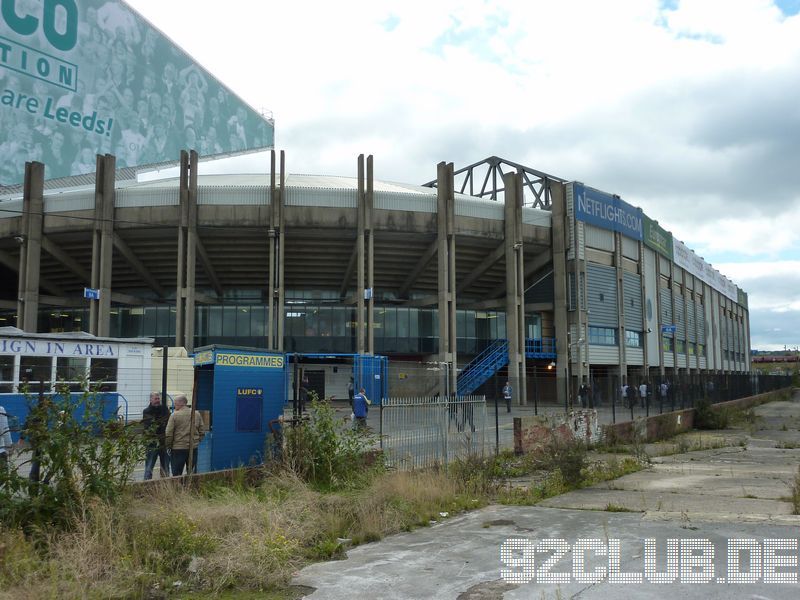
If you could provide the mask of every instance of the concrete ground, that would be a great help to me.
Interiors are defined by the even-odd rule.
[[[795,599],[800,597],[798,546],[786,552],[790,565],[777,570],[787,574],[794,583],[743,583],[722,583],[728,575],[726,544],[732,538],[799,540],[800,516],[793,515],[789,488],[800,463],[800,424],[800,392],[790,402],[775,402],[753,409],[759,419],[720,434],[733,445],[654,458],[651,468],[615,480],[552,498],[534,507],[493,506],[452,518],[445,518],[434,526],[349,550],[346,560],[311,565],[299,573],[294,583],[315,589],[308,597],[314,600],[362,597],[394,599],[431,598],[474,600],[533,598],[673,598],[735,598],[761,600]],[[658,571],[665,571],[667,539],[707,539],[714,547],[714,573],[709,584],[686,583],[652,584],[579,583],[569,574],[574,554],[570,551],[551,570],[567,574],[568,583],[542,583],[538,574],[529,574],[528,582],[507,582],[501,575],[500,547],[507,538],[538,540],[559,538],[571,545],[578,539],[620,540],[621,571],[642,574],[644,538],[656,539]],[[589,569],[608,564],[605,558],[590,553]],[[548,554],[538,548],[533,558],[539,570]]]

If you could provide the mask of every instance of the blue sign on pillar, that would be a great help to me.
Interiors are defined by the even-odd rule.
[[[661,327],[661,331],[662,333],[673,334],[676,332],[677,326],[674,324],[662,324]]]
[[[100,290],[91,288],[84,288],[83,296],[87,299],[96,300],[100,300]]]

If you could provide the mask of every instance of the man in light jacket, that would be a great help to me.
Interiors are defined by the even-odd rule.
[[[188,402],[185,395],[177,395],[174,400],[175,409],[167,424],[165,435],[166,447],[171,450],[171,467],[173,476],[179,476],[183,474],[184,468],[188,461],[190,444],[193,449],[192,460],[193,472],[196,472],[197,465],[198,447],[205,434],[204,424],[200,415],[195,412],[193,424],[191,420],[191,409],[186,406]]]

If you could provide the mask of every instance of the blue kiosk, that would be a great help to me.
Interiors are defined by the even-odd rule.
[[[281,353],[231,346],[212,345],[197,349],[194,358],[196,385],[196,410],[209,411],[211,431],[200,446],[198,471],[219,470],[263,462],[266,438],[270,432],[269,423],[282,415],[286,398],[287,372],[285,356]]]

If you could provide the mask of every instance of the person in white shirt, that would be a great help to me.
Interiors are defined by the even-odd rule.
[[[648,388],[646,382],[642,381],[639,387],[639,393],[640,397],[641,407],[644,408],[646,403]]]

